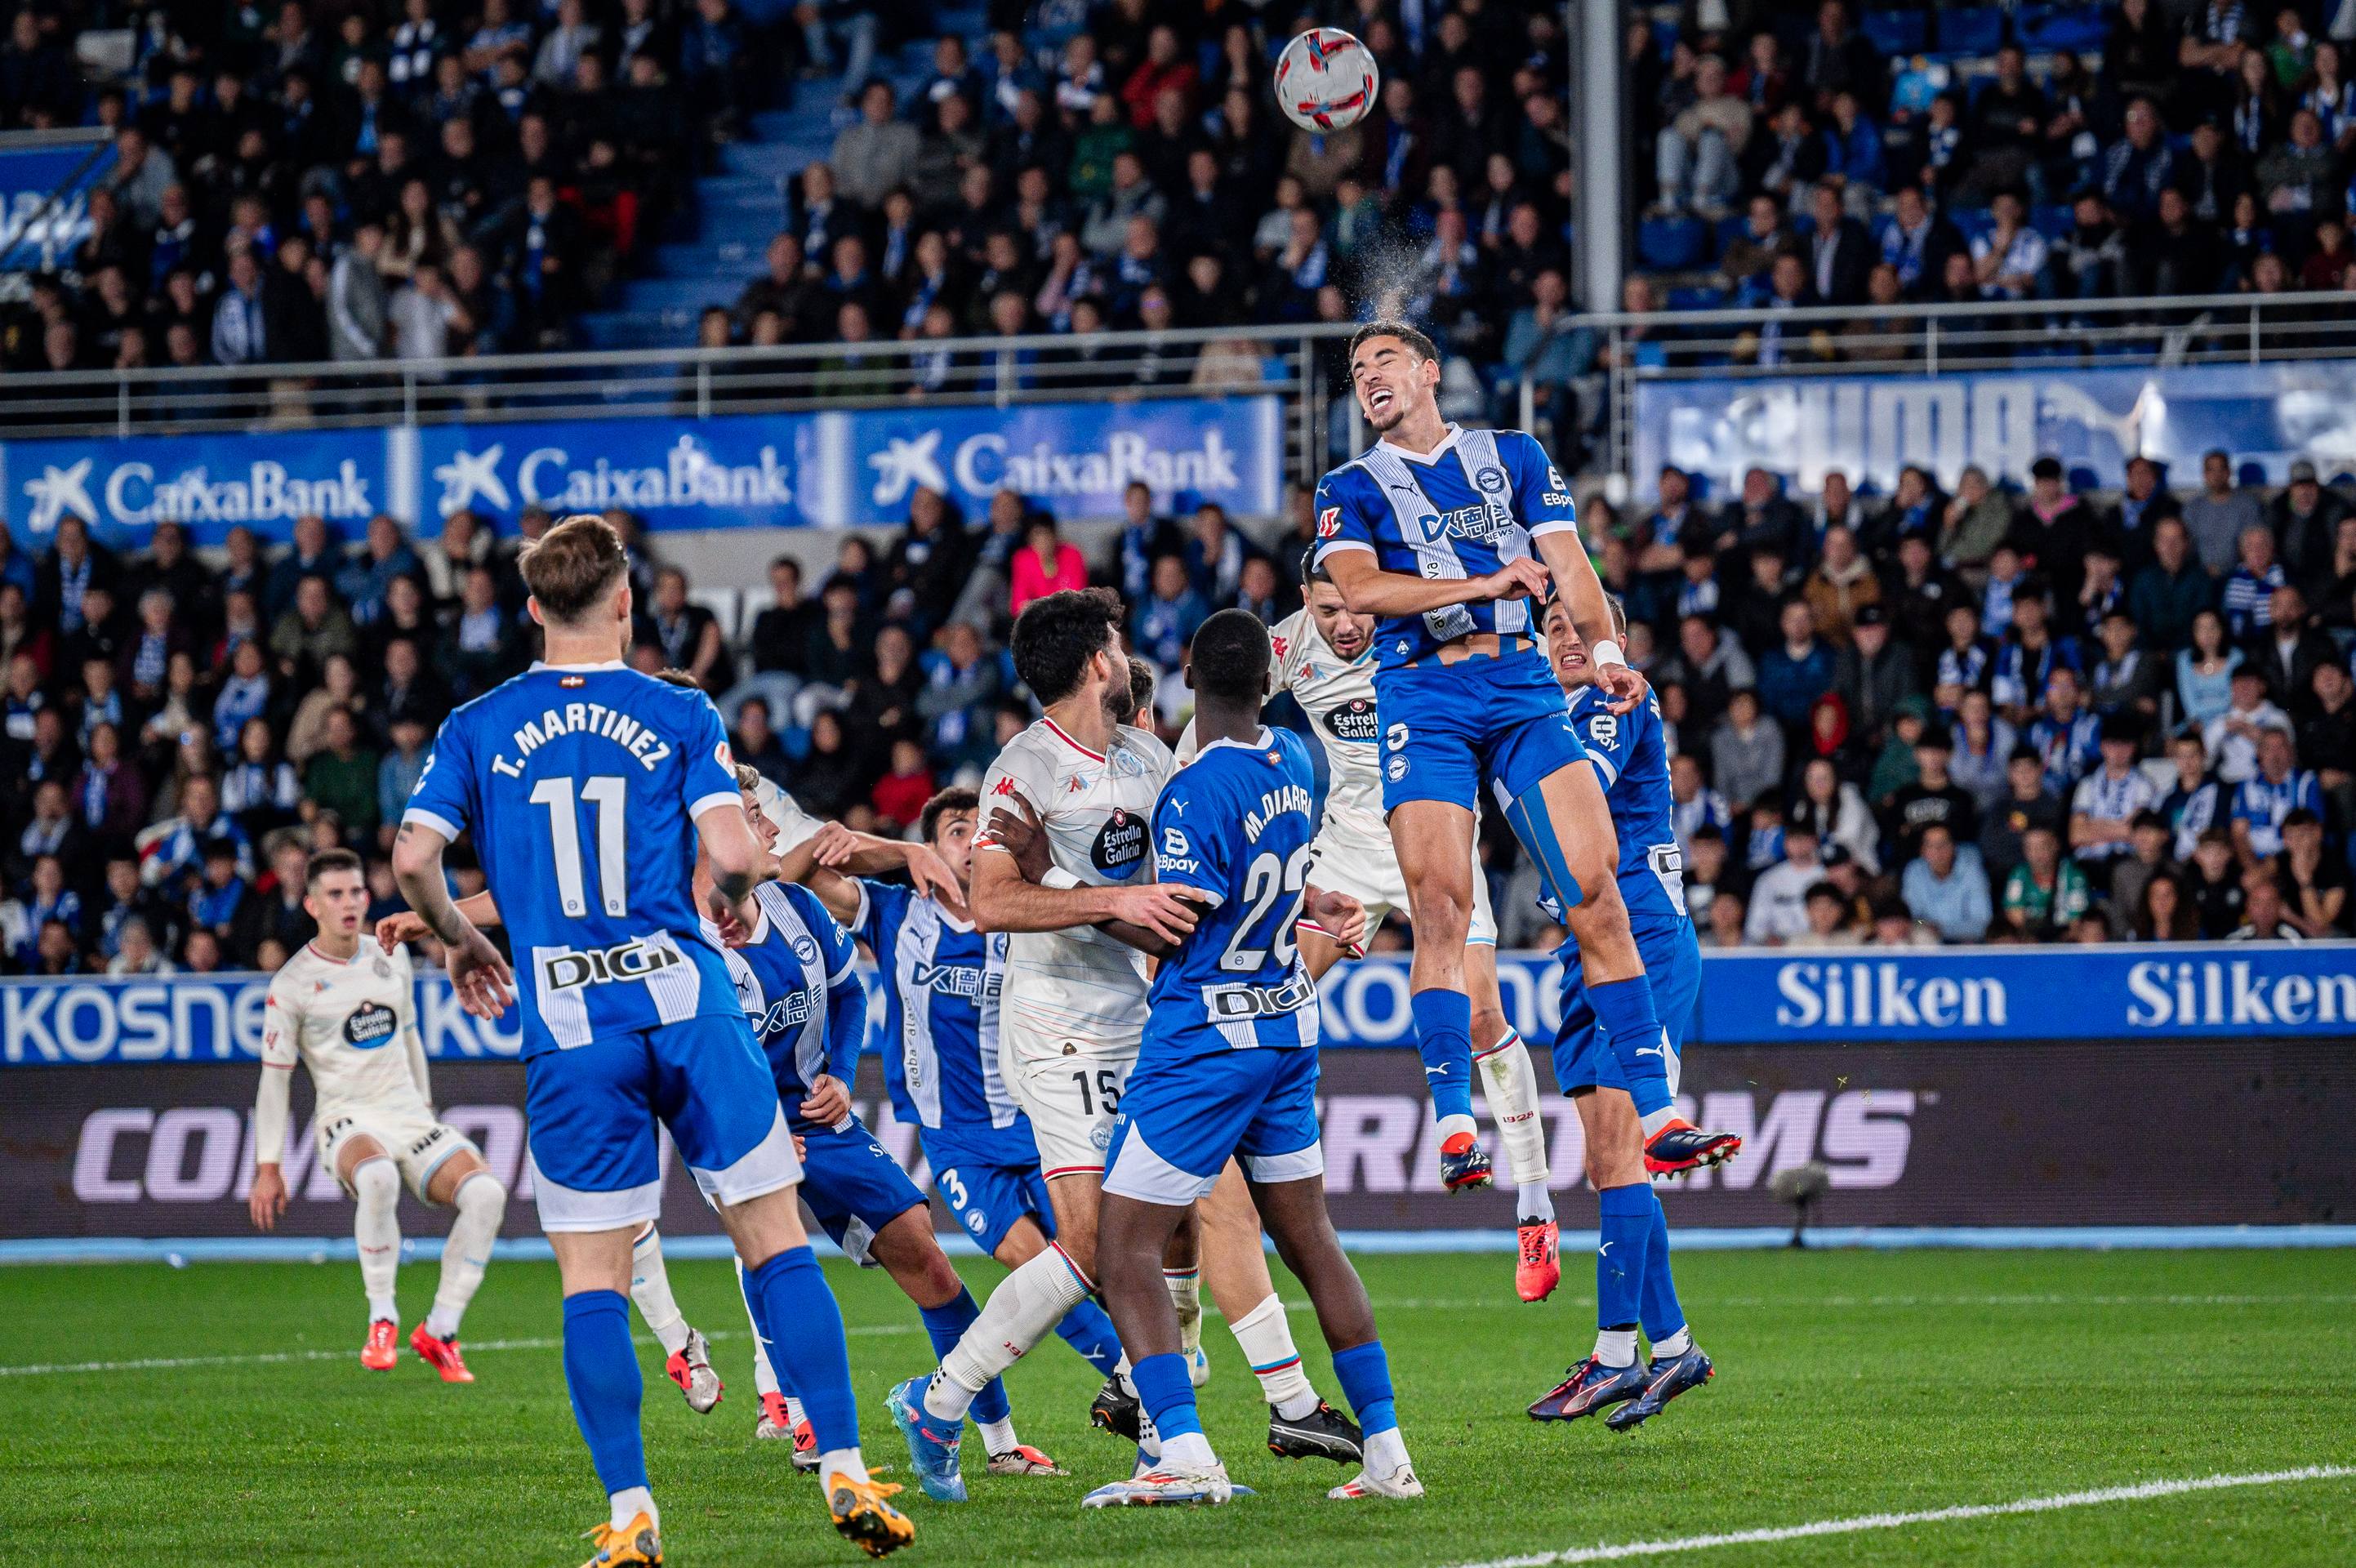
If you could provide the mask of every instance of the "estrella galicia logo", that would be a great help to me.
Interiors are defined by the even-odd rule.
[[[370,1001],[355,1009],[343,1023],[343,1034],[348,1043],[358,1049],[368,1050],[381,1047],[391,1038],[397,1027],[397,1018],[391,1008]]]
[[[1507,477],[1500,467],[1491,465],[1483,467],[1474,476],[1474,482],[1483,492],[1492,495],[1502,495],[1508,488]]]
[[[1395,722],[1389,725],[1386,733],[1386,743],[1388,749],[1395,752],[1404,750],[1408,739],[1408,727],[1404,722]]]
[[[1119,808],[1112,811],[1091,846],[1091,861],[1099,872],[1115,878],[1126,878],[1144,856],[1147,832],[1145,820]]]
[[[1330,710],[1323,718],[1328,731],[1339,739],[1360,744],[1371,744],[1376,740],[1378,722],[1375,703],[1365,698],[1355,698]]]

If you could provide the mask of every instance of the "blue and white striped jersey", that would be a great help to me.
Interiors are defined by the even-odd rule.
[[[403,817],[452,839],[469,830],[511,942],[526,1058],[585,1045],[597,1036],[703,1016],[725,1015],[737,1005],[718,949],[703,932],[691,889],[696,816],[711,808],[742,809],[723,724],[703,693],[672,686],[615,662],[578,666],[538,664],[455,711],[444,722]]]
[[[1263,726],[1251,743],[1222,738],[1208,743],[1165,784],[1151,820],[1158,881],[1194,891],[1209,908],[1175,953],[1160,963],[1152,982],[1141,1050],[1280,1047],[1315,1047],[1320,1025],[1316,992],[1299,959],[1294,929],[1310,871],[1315,778],[1305,743],[1292,731]]]
[[[803,1130],[797,1109],[820,1073],[851,1083],[863,1036],[864,993],[853,971],[856,954],[850,937],[806,887],[772,881],[756,886],[752,897],[758,918],[743,947],[722,949],[736,1004],[740,1005],[772,1069],[789,1122]],[[720,933],[707,919],[703,933],[717,945]]]
[[[897,1120],[934,1130],[1007,1129],[1025,1120],[1002,1082],[993,1031],[986,1050],[982,1026],[985,1005],[994,1012],[1007,942],[1004,933],[984,935],[932,899],[904,886],[862,879],[857,884],[862,898],[852,931],[874,954],[884,985],[886,1082]]]
[[[1682,882],[1683,854],[1673,822],[1667,746],[1656,696],[1651,696],[1626,714],[1612,714],[1606,699],[1591,686],[1580,686],[1570,694],[1572,722],[1602,783],[1621,853],[1616,880],[1633,926],[1639,928],[1687,918]]]
[[[1380,441],[1357,458],[1326,474],[1315,497],[1318,561],[1345,550],[1371,551],[1382,569],[1436,581],[1487,576],[1511,560],[1536,558],[1532,541],[1550,532],[1576,529],[1575,509],[1569,488],[1535,437],[1512,430],[1467,430],[1451,424],[1439,448],[1420,456]],[[1378,623],[1375,645],[1379,668],[1396,668],[1429,654],[1442,644],[1475,632],[1531,633],[1537,624],[1536,607],[1526,597],[1454,606],[1413,617],[1386,618]]]
[[[2280,783],[2270,782],[2261,771],[2237,786],[2232,807],[2232,819],[2245,823],[2253,854],[2268,858],[2283,850],[2282,825],[2291,811],[2303,808],[2321,818],[2325,812],[2316,773],[2294,768]]]

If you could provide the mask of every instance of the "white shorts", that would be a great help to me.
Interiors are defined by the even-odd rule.
[[[1320,889],[1343,893],[1357,899],[1366,909],[1365,939],[1369,943],[1387,918],[1394,912],[1407,918],[1410,905],[1398,858],[1387,836],[1378,843],[1371,843],[1361,833],[1341,831],[1327,823],[1312,842],[1311,881]],[[1485,873],[1479,864],[1476,854],[1472,871],[1472,907],[1469,919],[1468,945],[1496,945],[1496,926]],[[1306,929],[1320,930],[1314,922],[1304,918],[1301,923]]]
[[[1044,1177],[1102,1172],[1120,1101],[1140,1048],[1142,1032],[1084,1035],[1051,1029],[1003,1009],[1000,1026],[1001,1070],[1005,1084],[1030,1120]]]
[[[391,1156],[407,1187],[422,1201],[431,1202],[426,1192],[434,1174],[452,1156],[461,1152],[480,1153],[466,1135],[421,1109],[402,1108],[388,1110],[370,1109],[320,1118],[316,1133],[319,1157],[350,1197],[353,1188],[339,1167],[341,1152],[356,1137],[370,1137]]]

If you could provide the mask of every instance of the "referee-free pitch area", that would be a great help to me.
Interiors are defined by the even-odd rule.
[[[1592,1337],[1588,1260],[1567,1254],[1565,1287],[1541,1306],[1513,1300],[1508,1256],[1381,1256],[1360,1260],[1391,1355],[1407,1434],[1430,1497],[1419,1504],[1326,1502],[1342,1469],[1276,1461],[1263,1450],[1264,1409],[1223,1323],[1208,1319],[1205,1423],[1237,1481],[1259,1491],[1224,1509],[1081,1512],[1080,1495],[1127,1466],[1129,1450],[1085,1425],[1094,1376],[1054,1339],[1009,1375],[1021,1432],[1075,1472],[1068,1481],[988,1477],[969,1434],[968,1506],[902,1497],[920,1532],[907,1563],[1323,1564],[1400,1568],[1653,1556],[1698,1563],[2351,1563],[2356,1545],[2356,1252],[2239,1251],[1689,1253],[1678,1262],[1687,1308],[1719,1376],[1633,1435],[1528,1422],[1522,1412]],[[498,1262],[465,1324],[474,1386],[445,1387],[407,1352],[395,1373],[368,1374],[355,1359],[365,1316],[353,1264],[0,1267],[0,1463],[11,1561],[109,1565],[285,1563],[575,1565],[605,1507],[573,1426],[561,1375],[553,1266]],[[691,1321],[711,1332],[728,1397],[708,1418],[688,1412],[642,1338],[649,1465],[670,1562],[682,1567],[862,1562],[828,1529],[812,1484],[791,1474],[783,1445],[754,1443],[749,1340],[726,1263],[676,1261],[670,1273]],[[882,1276],[837,1264],[870,1463],[906,1477],[883,1391],[932,1361],[914,1312]],[[1313,1318],[1300,1309],[1294,1327],[1322,1392],[1335,1392]],[[427,1305],[431,1266],[403,1270],[404,1331]],[[965,1265],[979,1293],[1001,1276],[987,1263]]]

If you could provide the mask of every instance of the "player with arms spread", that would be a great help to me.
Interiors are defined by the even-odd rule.
[[[1393,911],[1405,913],[1409,900],[1383,812],[1380,734],[1374,684],[1374,617],[1350,611],[1312,549],[1301,557],[1303,607],[1273,628],[1276,691],[1290,693],[1309,717],[1328,760],[1328,790],[1312,855],[1320,886],[1355,897],[1365,909],[1368,939]],[[1537,1085],[1527,1047],[1505,1016],[1495,969],[1496,929],[1485,875],[1475,864],[1464,962],[1472,1009],[1472,1060],[1483,1075],[1518,1193],[1517,1293],[1525,1302],[1543,1300],[1559,1282],[1558,1243]],[[1308,917],[1300,925],[1300,951],[1312,982],[1362,950],[1345,949]],[[1442,1181],[1451,1192],[1487,1186],[1492,1175],[1483,1156],[1442,1160]],[[1194,755],[1194,732],[1191,725],[1177,747],[1182,762]],[[1435,1084],[1451,1069],[1444,1064],[1426,1070]]]
[[[1557,1085],[1574,1101],[1585,1137],[1587,1173],[1601,1199],[1601,1239],[1597,1264],[1598,1335],[1594,1349],[1561,1383],[1528,1408],[1533,1420],[1575,1419],[1617,1404],[1605,1424],[1622,1432],[1658,1413],[1669,1400],[1713,1377],[1711,1359],[1693,1344],[1673,1283],[1665,1215],[1644,1169],[1640,1123],[1616,1055],[1602,1034],[1589,995],[1580,951],[1564,948],[1560,1025],[1554,1051]],[[1618,844],[1618,883],[1663,1021],[1670,1091],[1680,1080],[1681,1051],[1696,1010],[1701,975],[1699,947],[1684,899],[1681,854],[1672,826],[1667,747],[1657,700],[1649,694],[1626,714],[1615,714],[1593,683],[1594,666],[1567,609],[1557,602],[1544,618],[1550,659],[1609,803]],[[1640,1321],[1654,1348],[1649,1367],[1635,1361],[1635,1331]],[[1616,598],[1610,601],[1615,631],[1625,634],[1625,615]]]
[[[1364,1430],[1365,1470],[1329,1496],[1417,1498],[1422,1491],[1399,1435],[1387,1368],[1363,1286],[1342,1250],[1324,1206],[1322,1150],[1315,1110],[1319,998],[1295,948],[1294,929],[1304,905],[1326,931],[1346,946],[1363,936],[1364,913],[1355,899],[1310,886],[1314,777],[1304,744],[1294,735],[1260,725],[1272,657],[1268,631],[1249,612],[1229,609],[1210,617],[1194,637],[1188,670],[1203,749],[1163,789],[1151,821],[1159,878],[1201,909],[1200,923],[1178,941],[1143,930],[1121,935],[1159,961],[1145,1036],[1115,1131],[1104,1187],[1101,1249],[1108,1304],[1136,1361],[1132,1377],[1159,1439],[1159,1454],[1140,1474],[1089,1493],[1087,1507],[1227,1501],[1234,1489],[1202,1428],[1173,1309],[1160,1278],[1161,1259],[1189,1210],[1239,1158],[1262,1221],[1312,1298],[1344,1390]]]
[[[1580,542],[1569,489],[1536,441],[1521,432],[1468,430],[1442,421],[1436,400],[1440,359],[1430,339],[1410,326],[1376,321],[1354,334],[1348,356],[1356,400],[1380,438],[1364,455],[1324,476],[1315,495],[1317,556],[1350,610],[1376,616],[1375,687],[1383,737],[1383,797],[1417,934],[1410,1007],[1441,1124],[1443,1162],[1481,1161],[1470,1106],[1471,1006],[1464,975],[1476,801],[1493,789],[1581,952],[1589,993],[1642,1117],[1648,1169],[1667,1173],[1716,1164],[1734,1154],[1740,1139],[1697,1130],[1676,1113],[1663,1065],[1661,1026],[1617,886],[1608,809],[1537,639],[1532,604],[1553,587],[1594,651],[1596,683],[1614,713],[1627,713],[1646,691],[1612,640],[1602,587]]]
[[[745,1020],[725,961],[701,925],[690,881],[699,843],[712,867],[714,914],[744,898],[776,869],[747,822],[719,714],[707,698],[626,669],[615,655],[632,612],[626,553],[610,524],[586,515],[563,520],[526,550],[519,562],[545,638],[545,659],[446,719],[404,816],[392,859],[403,895],[444,946],[451,979],[472,1009],[498,1009],[513,983],[521,1016],[530,1161],[541,1221],[556,1256],[564,1293],[564,1370],[577,1421],[610,1501],[609,1521],[596,1530],[595,1565],[660,1562],[659,1520],[648,1487],[639,1418],[641,1390],[628,1322],[632,1238],[661,1208],[658,1121],[715,1208],[747,1271],[748,1294],[818,1430],[822,1489],[838,1530],[873,1556],[905,1546],[915,1533],[861,1462],[841,1315],[804,1234],[795,1188],[802,1172],[769,1069]],[[471,831],[520,965],[517,975],[451,898],[441,862],[448,843]]]
[[[461,1318],[483,1278],[509,1197],[469,1139],[435,1117],[414,1011],[413,976],[406,950],[382,948],[360,929],[369,898],[359,858],[348,849],[330,849],[309,857],[304,904],[319,934],[276,972],[269,986],[255,1121],[256,1167],[250,1197],[251,1218],[264,1231],[273,1229],[289,1199],[280,1155],[286,1148],[292,1070],[299,1059],[313,1078],[318,1157],[356,1201],[355,1237],[371,1316],[361,1363],[371,1370],[391,1370],[397,1358],[395,1283],[401,1240],[396,1208],[403,1181],[421,1201],[455,1209],[432,1313],[410,1335],[410,1345],[446,1382],[472,1382],[456,1338]]]

